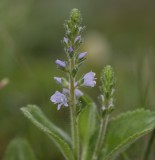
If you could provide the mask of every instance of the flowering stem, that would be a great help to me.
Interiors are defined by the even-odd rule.
[[[78,160],[79,152],[78,134],[78,127],[76,117],[76,108],[75,101],[76,103],[75,92],[75,79],[72,75],[72,70],[74,67],[74,58],[70,59],[70,73],[69,77],[70,83],[70,107],[71,123],[71,130],[73,142],[73,148],[75,159],[76,160]]]
[[[99,133],[98,136],[95,148],[93,155],[92,160],[97,160],[99,155],[100,149],[101,151],[101,146],[103,145],[106,132],[108,124],[109,116],[109,114],[107,114],[104,120],[103,117],[101,120]]]

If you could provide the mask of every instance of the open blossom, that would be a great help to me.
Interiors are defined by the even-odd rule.
[[[55,62],[58,66],[59,67],[65,68],[66,66],[66,62],[62,61],[57,59]]]
[[[62,106],[68,107],[68,101],[66,96],[58,91],[56,91],[54,95],[52,95],[50,99],[54,104],[58,104],[57,109],[58,111],[61,107]]]
[[[80,53],[78,56],[79,61],[80,59],[84,58],[87,53],[88,52],[82,52],[84,53]]]
[[[83,77],[84,82],[83,83],[84,86],[90,87],[94,87],[96,85],[95,76],[96,74],[94,72],[90,71],[91,72],[86,73]]]

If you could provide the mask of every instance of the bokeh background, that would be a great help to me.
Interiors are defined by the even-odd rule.
[[[57,0],[2,0],[0,2],[0,80],[5,77],[9,78],[10,82],[7,86],[0,91],[0,158],[1,160],[9,142],[16,137],[25,137],[30,143],[38,159],[39,160],[62,160],[63,158],[53,142],[52,142],[23,116],[20,111],[20,107],[30,104],[37,104],[52,121],[60,127],[69,132],[69,113],[67,109],[56,110],[56,106],[49,101],[50,97],[54,92],[60,88],[53,79],[53,76],[61,76],[64,74],[55,67],[55,59],[66,59],[61,41],[64,35],[64,30],[63,26],[64,20],[68,18],[71,8],[77,8],[81,11],[83,18],[83,24],[87,26],[86,31],[84,34],[85,41],[82,47],[82,51],[88,51],[87,60],[81,69],[80,75],[90,70],[97,72],[97,80],[99,86],[99,76],[102,69],[105,65],[109,64],[113,66],[117,77],[116,104],[115,115],[125,111],[132,110],[138,108],[143,108],[155,110],[155,42],[155,0],[149,0],[81,0],[76,1],[70,0],[65,0],[61,1]],[[142,153],[145,148],[149,135],[141,139],[126,152],[130,154],[131,159],[139,160],[140,156],[136,153]],[[99,93],[97,85],[94,89],[85,89],[85,92],[89,93],[92,98],[96,100]],[[151,158],[154,159],[155,153],[152,152]],[[118,159],[123,159],[121,155]]]

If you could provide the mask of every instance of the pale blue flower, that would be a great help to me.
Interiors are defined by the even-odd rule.
[[[58,67],[63,68],[67,67],[66,66],[66,62],[62,61],[57,59],[55,62],[58,66]]]
[[[54,104],[58,104],[57,109],[58,111],[61,107],[62,106],[68,107],[68,101],[66,95],[63,94],[58,91],[56,91],[54,95],[52,95],[50,99]]]
[[[88,52],[82,52],[84,53],[80,53],[78,56],[79,61],[80,59],[84,58],[87,53]]]
[[[81,35],[80,35],[76,37],[74,41],[74,43],[75,43],[81,39]]]
[[[87,73],[83,76],[83,82],[84,80],[83,85],[83,86],[92,87],[94,87],[96,84],[95,77],[96,73],[95,73],[91,71]]]

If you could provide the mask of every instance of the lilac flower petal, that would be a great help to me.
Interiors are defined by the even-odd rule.
[[[68,41],[68,38],[64,37],[64,41],[67,45]]]
[[[68,50],[70,53],[73,52],[73,49],[71,45],[68,49]]]
[[[86,73],[83,78],[85,79],[89,78],[93,79],[91,78],[95,79],[94,78],[96,74],[97,73],[95,73],[91,71],[87,73]]]
[[[58,84],[62,84],[62,78],[58,77],[54,77],[54,81],[55,79]]]
[[[83,92],[78,89],[75,89],[75,96],[78,98],[82,96],[83,96]]]
[[[59,67],[61,67],[65,68],[66,67],[66,63],[63,61],[57,59],[55,62]]]
[[[81,38],[81,35],[80,35],[76,37],[74,41],[75,44],[78,40],[82,39]]]
[[[56,91],[54,95],[52,95],[50,99],[54,104],[58,104],[57,109],[59,110],[61,107],[63,105],[67,107],[68,107],[68,101],[66,96],[58,91]]]
[[[83,85],[89,87],[94,87],[96,85],[95,76],[96,74],[94,72],[90,71],[91,72],[86,73],[83,77],[84,82]]]
[[[88,52],[82,52],[84,53],[80,53],[78,56],[79,61],[80,59],[84,58],[87,53]]]

